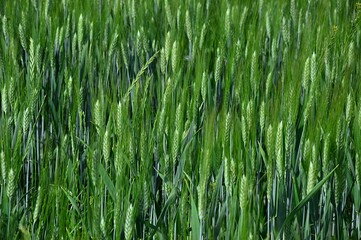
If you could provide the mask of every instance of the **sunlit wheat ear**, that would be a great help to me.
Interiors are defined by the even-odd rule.
[[[172,162],[169,155],[166,155],[164,158],[164,170],[163,168],[165,180],[163,186],[163,191],[167,197],[168,196],[169,196],[171,192],[171,187],[169,183],[171,180],[171,172]]]
[[[306,194],[309,194],[312,190],[315,185],[315,184],[317,180],[317,170],[314,162],[313,159],[310,163],[308,171],[308,175],[307,186]]]
[[[131,1],[130,10],[130,15],[132,19],[133,25],[135,24],[135,20],[137,16],[137,13],[135,5],[135,0],[133,0]]]
[[[79,17],[78,24],[78,30],[77,28],[78,32],[77,31],[78,39],[78,49],[80,53],[81,51],[83,39],[84,29],[83,18],[82,13]]]
[[[160,66],[162,74],[165,74],[167,62],[166,61],[166,54],[164,48],[162,48],[160,52]]]
[[[284,177],[285,167],[285,165],[283,157],[283,122],[281,121],[278,126],[276,140],[275,152],[276,156],[276,166],[278,175],[281,181],[283,181]]]
[[[303,115],[304,115],[304,123],[308,122],[308,121],[310,117],[311,112],[313,104],[313,95],[311,92],[311,95],[310,95],[305,107]]]
[[[134,137],[132,136],[130,136],[129,141],[129,145],[128,149],[129,155],[129,162],[130,164],[134,164],[135,159],[134,155],[135,157],[135,151],[136,151],[134,143]]]
[[[319,155],[318,148],[315,143],[314,145],[313,143],[312,150],[312,161],[314,162],[314,166],[316,171],[316,176],[317,178],[318,174],[321,170],[321,165],[319,159]]]
[[[2,94],[1,98],[2,104],[2,109],[5,114],[8,112],[8,102],[7,95],[6,86],[4,86],[1,91],[1,96]]]
[[[173,166],[176,166],[176,164],[178,153],[179,137],[179,130],[177,129],[176,128],[173,135],[173,139],[172,154],[173,162]]]
[[[226,40],[227,39],[230,37],[231,19],[230,8],[228,8],[226,12],[224,23],[225,33]]]
[[[241,120],[241,129],[242,137],[244,145],[245,146],[249,145],[248,144],[247,129],[247,123],[245,118],[244,115],[242,115]]]
[[[347,98],[346,109],[346,123],[348,128],[350,126],[351,118],[352,120],[353,110],[353,99],[351,93],[349,93]]]
[[[290,25],[288,20],[284,17],[282,19],[282,32],[285,43],[288,45],[290,44],[290,38],[291,40],[290,31]]]
[[[310,71],[310,60],[308,57],[305,62],[305,64],[303,74],[302,85],[303,89],[307,91],[309,88]]]
[[[83,87],[80,87],[78,95],[78,112],[80,115],[84,115],[83,107],[84,105],[84,91]]]
[[[19,29],[18,27],[19,33],[20,41],[22,48],[23,46],[24,51],[28,51],[27,50],[26,35],[22,25],[20,23],[19,25]]]
[[[183,214],[183,219],[187,219],[188,209],[188,194],[182,194],[180,201],[179,209],[184,215]]]
[[[110,46],[109,45],[109,49],[108,56],[110,60],[113,56],[113,55],[115,52],[117,46],[119,34],[116,32],[115,32],[112,38]]]
[[[28,19],[27,17],[28,11],[25,10],[21,12],[21,25],[22,25],[24,30],[25,30],[28,24]],[[48,25],[48,20],[46,22]]]
[[[70,39],[70,16],[68,16],[66,20],[68,21],[66,21],[65,34],[64,38],[66,39]]]
[[[172,220],[169,224],[168,231],[168,235],[169,239],[175,239],[174,234],[175,225]]]
[[[175,119],[175,128],[179,131],[183,130],[182,129],[183,123],[183,110],[182,105],[183,104],[179,103],[176,110]]]
[[[41,54],[40,48],[40,44],[38,43],[37,47],[36,45],[35,58],[35,65],[38,76],[40,76],[40,74],[42,70]],[[61,39],[63,39],[62,37]]]
[[[295,131],[294,126],[291,119],[291,115],[289,115],[286,126],[285,141],[285,150],[286,162],[291,157],[291,153],[295,140],[296,136],[294,135],[296,134]]]
[[[195,36],[194,40],[194,44],[192,45],[192,49],[190,57],[190,64],[192,64],[193,66],[195,57],[197,55],[198,47],[197,49],[198,41],[198,36]]]
[[[346,162],[343,158],[339,157],[337,159],[337,160],[339,164],[340,165],[336,171],[335,178],[335,201],[337,205],[340,202],[342,195],[345,189],[346,181],[345,170],[346,166]],[[336,131],[336,156],[342,156],[345,146],[345,142],[344,119],[340,118],[338,121]]]
[[[181,6],[179,6],[177,10],[176,19],[177,30],[180,30],[181,22],[181,15],[182,11],[181,10]]]
[[[33,84],[34,83],[36,74],[37,64],[36,59],[37,59],[36,55],[36,51],[33,39],[31,37],[30,41],[29,52],[29,72],[30,80]]]
[[[95,171],[96,167],[94,163],[94,160],[91,154],[88,153],[86,157],[86,161],[88,168],[89,166],[88,172],[89,170],[89,181],[91,182],[92,186],[95,186],[96,184],[96,173]]]
[[[241,57],[242,52],[241,51],[241,41],[238,39],[236,43],[235,55],[234,60],[236,66],[239,62]]]
[[[169,77],[166,84],[166,88],[163,96],[162,103],[162,107],[160,113],[158,125],[158,134],[160,137],[163,133],[165,127],[166,113],[165,109],[167,108],[168,102],[170,100],[172,89],[172,82],[170,78]]]
[[[23,135],[25,136],[27,134],[28,126],[29,128],[30,117],[29,108],[26,108],[23,114],[23,126],[22,124],[23,130]]]
[[[342,152],[342,151],[344,148],[344,134],[343,125],[341,119],[339,119],[337,123],[336,134],[336,148],[337,154]]]
[[[339,204],[342,197],[343,192],[345,189],[345,184],[346,182],[344,173],[344,169],[337,168],[334,181],[335,185],[335,191],[334,189],[335,195],[335,200],[337,206]],[[341,167],[345,167],[343,166],[341,165]]]
[[[121,154],[122,152],[121,145],[119,141],[116,146],[114,162],[115,170],[116,170],[116,174],[120,176],[123,174],[124,169],[124,160]]]
[[[293,87],[290,91],[290,97],[289,95],[290,100],[289,104],[288,119],[293,126],[294,128],[299,114],[299,108],[297,107],[293,107],[299,104],[299,96],[301,95],[297,95],[300,93],[297,89]]]
[[[123,123],[123,110],[122,103],[120,100],[117,107],[117,114],[116,121],[117,131],[116,131],[118,135],[118,138],[121,139],[123,134],[124,129],[122,128],[124,128]]]
[[[172,15],[170,5],[168,1],[169,0],[165,0],[164,7],[165,5],[165,9],[167,20],[169,25],[172,26]]]
[[[164,48],[166,61],[168,63],[169,58],[171,53],[171,36],[170,32],[167,32],[165,40],[165,44]]]
[[[207,101],[206,100],[207,94],[208,83],[207,79],[207,75],[205,71],[204,71],[202,75],[202,79],[201,92],[203,102]]]
[[[6,179],[7,168],[6,170],[6,163],[4,151],[2,151],[0,155],[1,167],[2,179],[3,177],[4,183]]]
[[[206,24],[204,23],[202,27],[200,37],[199,44],[199,48],[202,49],[204,45],[204,42],[207,30],[206,28]]]
[[[356,155],[356,161],[355,163],[356,167],[355,165],[356,169],[356,180],[359,185],[361,185],[361,159],[359,155],[357,153]]]
[[[239,196],[240,202],[240,206],[242,211],[245,212],[246,210],[248,198],[248,193],[249,185],[247,179],[245,175],[243,175],[241,179],[240,186],[240,192]]]
[[[165,113],[164,106],[160,112],[159,120],[158,125],[158,136],[162,136],[164,130],[165,116],[166,118]]]
[[[304,161],[308,161],[310,158],[311,150],[311,146],[310,141],[311,140],[307,139],[304,145],[303,155],[303,159]]]
[[[144,36],[143,36],[139,30],[137,31],[136,40],[136,48],[137,54],[141,57],[143,54],[143,48],[141,47],[143,47],[142,43],[143,45],[143,40],[142,40]]]
[[[174,41],[172,49],[172,55],[171,64],[173,72],[173,73],[176,72],[177,67],[179,58],[178,42],[176,41]]]
[[[269,157],[267,160],[267,179],[267,199],[269,203],[271,200],[271,196],[273,187],[274,171],[274,162],[272,157]]]
[[[348,52],[348,66],[351,66],[354,62],[354,55],[355,57],[354,50],[354,43],[352,40],[349,45]]]
[[[242,12],[242,13],[239,25],[239,28],[242,32],[242,30],[244,26],[245,21],[247,17],[248,12],[248,8],[249,7],[245,6]]]
[[[278,177],[280,182],[283,182],[284,178],[284,166],[282,152],[281,150],[278,150],[276,154],[276,168]]]
[[[252,55],[251,66],[251,74],[250,78],[252,90],[255,95],[256,93],[256,92],[258,89],[258,82],[256,77],[256,73],[258,70],[257,54],[255,50]]]
[[[70,98],[70,101],[73,97],[73,80],[71,76],[70,76],[68,80],[67,85],[68,94]]]
[[[15,189],[15,174],[13,169],[11,168],[8,174],[7,187],[7,195],[9,199],[12,199]]]
[[[133,206],[134,205],[130,204],[127,210],[126,215],[124,230],[125,239],[128,240],[132,238],[133,229],[134,219],[134,215],[133,217],[134,211]]]
[[[147,213],[149,208],[151,204],[151,200],[149,188],[149,183],[148,185],[147,181],[143,181],[143,213]]]
[[[235,186],[237,178],[237,168],[235,160],[232,157],[231,162],[230,170],[231,176],[231,182],[232,186]]]
[[[75,55],[77,55],[77,47],[78,43],[76,42],[78,42],[77,37],[78,39],[77,34],[76,32],[73,36],[72,43],[72,54],[75,58]]]
[[[30,110],[29,108],[31,115],[36,109],[36,107],[38,103],[39,93],[39,89],[37,88],[33,88],[32,90],[30,102]]]
[[[125,45],[122,41],[121,43],[121,50],[123,58],[123,61],[126,68],[127,69],[129,68],[128,55],[127,48],[126,50]]]
[[[311,87],[315,82],[316,80],[317,70],[316,53],[313,53],[311,58],[310,69]]]
[[[297,23],[297,13],[296,4],[295,0],[291,0],[290,7],[290,14],[293,22],[293,26],[295,27]]]
[[[38,192],[37,192],[38,194],[35,206],[33,218],[33,220],[35,223],[38,218],[39,214],[41,210],[42,204],[42,190],[40,186],[38,188]]]
[[[13,76],[12,78],[11,76],[9,84],[8,89],[7,91],[10,104],[10,105],[14,110],[16,96],[15,95],[15,84]]]
[[[248,102],[246,112],[247,129],[248,130],[247,135],[250,131],[254,126],[254,100],[252,99]]]
[[[266,98],[269,98],[270,92],[272,86],[272,82],[273,78],[272,79],[273,73],[271,72],[269,72],[268,76],[267,74],[266,87]]]
[[[227,192],[231,195],[232,195],[231,191],[230,178],[230,160],[226,157],[224,157],[224,179]]]
[[[143,129],[142,128],[140,139],[140,154],[141,162],[142,166],[144,164],[146,159],[147,159],[148,149],[148,141],[147,132]]]
[[[114,212],[113,223],[114,231],[118,237],[120,226],[121,210],[122,199],[120,195],[121,195],[118,190],[116,193],[116,200],[114,206]]]
[[[324,174],[328,174],[328,173],[330,169],[330,159],[329,155],[330,151],[330,134],[329,132],[325,138],[325,139],[323,147],[323,154],[322,158],[323,170]]]
[[[276,40],[274,39],[272,39],[271,52],[271,54],[273,61],[276,61],[276,59],[278,55],[278,44]]]
[[[259,112],[259,117],[261,131],[262,133],[265,126],[265,103],[266,102],[262,101]]]
[[[103,215],[101,218],[100,225],[100,227],[102,234],[105,239],[106,236],[106,225],[105,220]]]
[[[104,135],[103,146],[103,156],[106,164],[108,164],[110,156],[110,144],[111,146],[110,139],[110,134],[107,128]]]
[[[59,27],[57,27],[55,36],[54,45],[54,49],[56,49],[56,51],[59,51],[60,45],[60,40],[59,31]]]
[[[97,100],[94,107],[94,122],[96,126],[98,134],[100,134],[100,130],[103,126],[102,117],[102,112],[99,100]]]
[[[189,41],[192,42],[193,37],[193,33],[191,19],[189,11],[187,9],[186,14],[185,25],[186,29],[186,33]]]
[[[266,140],[266,145],[268,157],[269,159],[273,159],[274,153],[275,152],[274,149],[274,132],[271,124],[270,124],[267,129]]]
[[[89,43],[92,44],[93,42],[94,31],[93,30],[93,22],[91,22],[89,28],[90,28],[89,31]]]
[[[219,49],[217,49],[218,56],[217,56],[215,68],[214,73],[214,78],[216,83],[218,83],[221,78],[222,65],[222,61],[221,57],[219,53]]]
[[[202,179],[200,182],[200,184],[197,188],[198,196],[198,211],[199,217],[201,221],[205,218],[206,212],[206,189],[205,182],[204,184]]]
[[[196,8],[195,22],[194,27],[195,25],[195,29],[199,29],[199,26],[202,19],[201,18],[203,14],[203,9],[205,8],[203,8],[201,3],[199,2],[198,1]]]
[[[224,142],[224,147],[229,149],[230,135],[230,131],[232,123],[231,115],[229,111],[226,116],[225,124],[224,135],[223,144]]]
[[[297,47],[299,48],[301,40],[303,23],[303,18],[302,20],[303,15],[302,8],[300,8],[298,15],[297,33]]]
[[[7,43],[8,45],[9,41],[9,35],[8,26],[8,22],[6,16],[4,15],[2,19],[2,28],[5,41],[5,43]]]
[[[266,13],[266,29],[267,37],[270,38],[271,38],[271,30],[270,17],[270,15],[268,10]]]

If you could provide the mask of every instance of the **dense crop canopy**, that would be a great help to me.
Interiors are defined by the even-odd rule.
[[[66,0],[59,1],[45,0],[0,0],[0,239],[294,239],[361,239],[361,104],[360,91],[361,69],[361,2],[346,0],[324,1],[238,0],[100,0],[96,1]]]

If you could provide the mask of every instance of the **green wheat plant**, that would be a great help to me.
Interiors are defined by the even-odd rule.
[[[361,239],[361,41],[361,2],[348,0],[343,1],[219,0],[147,0],[83,1],[77,0],[47,1],[1,0],[0,8],[0,239],[249,239]]]

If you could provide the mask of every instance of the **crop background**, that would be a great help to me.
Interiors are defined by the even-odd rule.
[[[0,102],[0,239],[277,239],[334,239],[361,238],[360,205],[361,163],[360,34],[361,3],[356,1],[316,1],[154,0],[98,0],[80,1],[0,0]]]

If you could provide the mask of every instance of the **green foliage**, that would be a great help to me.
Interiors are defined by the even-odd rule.
[[[1,1],[0,15],[0,239],[239,239],[338,239],[361,239],[361,162],[360,35],[361,3],[353,1],[297,1],[175,0],[55,1]]]

